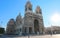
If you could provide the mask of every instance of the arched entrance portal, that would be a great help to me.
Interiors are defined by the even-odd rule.
[[[38,31],[39,33],[39,23],[37,19],[35,19],[34,22],[34,31],[36,35]]]

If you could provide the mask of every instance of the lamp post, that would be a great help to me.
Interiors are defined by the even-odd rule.
[[[0,26],[1,28],[2,26],[1,27],[2,24],[2,20]]]
[[[51,24],[51,36],[53,33],[53,28]]]
[[[30,38],[29,34],[28,33],[28,38]]]

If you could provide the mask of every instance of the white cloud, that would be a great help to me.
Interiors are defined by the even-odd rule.
[[[59,12],[55,12],[51,15],[50,19],[50,23],[54,25],[55,27],[56,25],[60,26],[60,13]]]

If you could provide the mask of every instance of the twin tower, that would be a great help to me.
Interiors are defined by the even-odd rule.
[[[39,6],[37,6],[36,10],[35,10],[35,13],[32,11],[32,4],[30,3],[30,1],[28,1],[25,6],[25,14],[23,18],[22,19],[20,14],[17,16],[16,21],[13,23],[14,25],[11,24],[9,22],[7,26],[11,26],[11,28],[9,28],[9,29],[7,28],[8,29],[7,32],[8,32],[8,35],[10,33],[10,34],[27,35],[27,34],[43,34],[44,31],[43,16],[42,16],[42,11],[41,11],[41,8]],[[14,26],[14,28],[12,26]],[[12,28],[13,28],[13,31]],[[10,30],[8,31],[8,30]],[[11,32],[12,31],[12,32]]]
[[[28,1],[25,6],[25,12],[28,11],[32,11],[32,3],[31,5],[30,1]],[[37,6],[35,11],[37,14],[41,14],[41,10],[40,6]]]

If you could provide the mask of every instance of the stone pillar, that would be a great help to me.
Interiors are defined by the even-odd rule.
[[[34,19],[33,17],[32,23],[33,27],[32,25],[32,33],[34,34],[35,33],[34,30]]]
[[[34,35],[34,25],[32,28],[32,32]]]
[[[27,34],[29,34],[29,27],[27,27]]]

